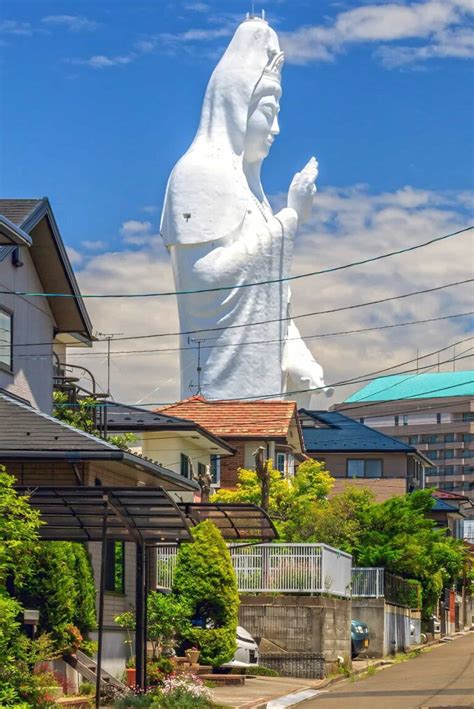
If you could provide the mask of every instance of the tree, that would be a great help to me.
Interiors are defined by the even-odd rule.
[[[196,625],[181,629],[181,636],[184,640],[197,645],[200,649],[203,662],[217,667],[233,658],[236,648],[236,632],[238,621],[239,598],[235,573],[229,552],[220,532],[211,521],[204,521],[192,529],[193,543],[180,545],[173,587],[173,591],[184,605],[188,616]],[[195,627],[199,622],[201,627]]]
[[[147,636],[152,646],[152,659],[156,660],[160,657],[164,649],[173,644],[173,640],[178,632],[184,633],[185,628],[189,627],[189,608],[178,597],[172,594],[167,595],[157,592],[151,592],[148,597],[147,608]]]
[[[271,460],[267,461],[267,471],[269,480],[268,501],[268,511],[274,522],[282,540],[293,542],[310,540],[313,518],[318,508],[326,505],[328,495],[335,481],[325,469],[324,464],[311,459],[303,462],[293,477],[283,478],[280,472],[274,469]],[[211,501],[232,503],[247,502],[262,505],[262,491],[261,480],[256,471],[240,469],[238,476],[237,490],[221,489],[211,497]]]
[[[381,503],[376,503],[370,491],[349,485],[342,494],[334,496],[323,508],[317,509],[307,534],[310,541],[327,543],[352,554],[354,566],[379,566],[406,578],[420,581],[422,586],[423,610],[425,617],[433,612],[443,587],[451,585],[462,573],[465,555],[463,545],[455,539],[446,536],[445,530],[436,529],[435,523],[426,516],[434,503],[430,490],[425,490],[391,498]]]
[[[95,588],[92,570],[87,550],[81,544],[69,542],[41,542],[29,559],[29,571],[25,578],[23,586],[18,595],[24,606],[40,610],[39,631],[50,633],[59,654],[79,643],[83,646],[83,640],[96,627],[95,612]]]
[[[41,525],[39,513],[31,508],[28,502],[28,497],[18,495],[14,488],[15,478],[7,474],[4,467],[0,465],[0,589],[4,587],[9,577],[14,576],[15,584],[20,585],[30,566],[31,554],[37,546],[38,540],[38,530]]]

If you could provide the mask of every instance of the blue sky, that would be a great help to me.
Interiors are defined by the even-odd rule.
[[[3,78],[1,193],[8,197],[49,196],[84,290],[111,289],[127,288],[123,278],[132,278],[135,291],[150,277],[150,284],[169,280],[169,267],[156,235],[165,184],[172,166],[191,142],[199,117],[202,97],[213,66],[252,2],[238,0],[128,0],[4,0],[0,31]],[[268,195],[285,193],[293,175],[314,152],[320,163],[319,189],[321,212],[337,226],[330,229],[321,217],[303,241],[294,269],[308,270],[308,258],[315,267],[346,261],[350,249],[370,252],[379,247],[380,221],[406,233],[402,244],[418,242],[469,222],[469,192],[473,186],[473,142],[472,5],[470,0],[432,0],[392,3],[297,0],[268,0],[255,6],[266,10],[269,21],[279,33],[287,56],[283,79],[281,132],[264,167],[264,183]],[[112,312],[91,304],[97,328],[109,331]],[[450,280],[446,271],[447,252],[440,252],[440,266],[433,267],[438,282]],[[125,271],[112,269],[116,252],[125,253]],[[129,332],[137,317],[130,312],[130,319],[112,328]],[[334,281],[326,301],[346,290]],[[374,362],[389,341],[384,339],[373,352]],[[152,278],[150,254],[159,253]],[[420,279],[413,272],[407,286]],[[352,235],[346,219],[357,226]],[[167,323],[176,316],[165,310]],[[337,374],[347,373],[341,361]],[[146,383],[133,384],[144,392]],[[405,355],[397,348],[395,359]],[[330,236],[338,237],[337,249]]]
[[[122,221],[143,216],[142,207],[161,204],[165,182],[173,164],[189,143],[199,117],[200,103],[209,74],[233,27],[249,8],[251,2],[226,0],[200,2],[68,0],[54,1],[3,0],[2,37],[5,73],[4,86],[2,192],[9,196],[49,195],[69,243],[76,246],[87,234],[90,239],[113,240]],[[284,75],[284,95],[281,114],[282,134],[265,166],[266,190],[271,193],[285,190],[293,174],[313,151],[320,161],[319,188],[365,183],[374,191],[394,190],[407,184],[420,188],[465,190],[472,186],[473,142],[472,64],[464,58],[451,57],[414,60],[400,66],[388,66],[380,50],[430,45],[435,40],[420,27],[417,37],[405,37],[401,28],[399,40],[346,42],[327,60],[310,59],[296,64],[290,53]],[[294,33],[307,26],[332,27],[342,14],[365,6],[362,2],[268,1],[264,3],[270,22],[283,31]],[[181,40],[178,36],[191,30],[203,30],[203,40]],[[461,31],[468,23],[468,15],[459,10],[458,22],[445,25]],[[95,57],[111,60],[110,66],[80,64]],[[412,8],[436,3],[407,3]],[[129,63],[112,64],[118,56]],[[177,35],[175,42],[164,35]]]

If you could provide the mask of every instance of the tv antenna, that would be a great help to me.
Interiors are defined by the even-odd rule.
[[[106,333],[96,332],[97,336],[104,338],[107,342],[107,396],[111,396],[110,387],[110,373],[111,357],[111,353],[110,344],[112,339],[116,336],[122,335],[125,333]]]
[[[202,370],[201,363],[201,347],[202,343],[206,341],[206,338],[193,338],[188,336],[188,344],[193,343],[197,345],[197,352],[198,350],[197,359],[197,385],[193,385],[192,380],[189,385],[190,390],[196,389],[196,395],[200,395],[202,390],[201,389],[201,374]]]

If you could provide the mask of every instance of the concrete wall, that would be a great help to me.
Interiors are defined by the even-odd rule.
[[[0,369],[0,388],[26,399],[34,406],[47,413],[51,413],[52,406],[53,373],[52,344],[55,322],[46,298],[41,298],[4,295],[0,295],[0,306],[13,313],[13,372]],[[0,262],[0,290],[11,290],[40,292],[44,291],[27,248],[21,248],[21,257],[24,266],[17,268],[12,265],[11,253]],[[49,343],[37,346],[19,347],[22,343]]]
[[[386,603],[383,598],[375,599],[352,598],[352,618],[367,623],[370,635],[370,643],[368,652],[361,654],[370,657],[382,657],[393,652],[405,651],[410,645],[410,626],[411,614],[410,609],[401,607]]]
[[[325,666],[328,668],[337,662],[337,657],[342,656],[350,665],[350,643],[351,601],[325,597],[293,596],[275,596],[260,595],[256,596],[242,596],[238,622],[260,642],[260,649],[265,652],[298,653],[302,655],[320,653],[324,655]]]

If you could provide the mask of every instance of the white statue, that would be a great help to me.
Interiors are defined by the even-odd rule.
[[[315,157],[292,180],[288,195],[288,206],[274,215],[264,192],[260,178],[261,166],[279,132],[278,119],[283,57],[276,34],[262,18],[251,18],[241,24],[213,73],[206,91],[199,128],[191,146],[174,168],[169,179],[162,216],[161,233],[171,254],[177,291],[217,288],[289,277],[297,227],[309,218],[313,203],[318,166]],[[310,394],[295,396],[291,393],[320,388],[331,394],[325,387],[322,368],[314,359],[289,316],[290,289],[286,282],[177,296],[181,332],[201,331],[193,336],[201,339],[202,393],[208,399],[255,398],[272,395],[282,399],[285,392],[304,406],[309,406]],[[184,333],[181,342],[181,397],[191,396],[190,382],[197,383],[197,356]]]

